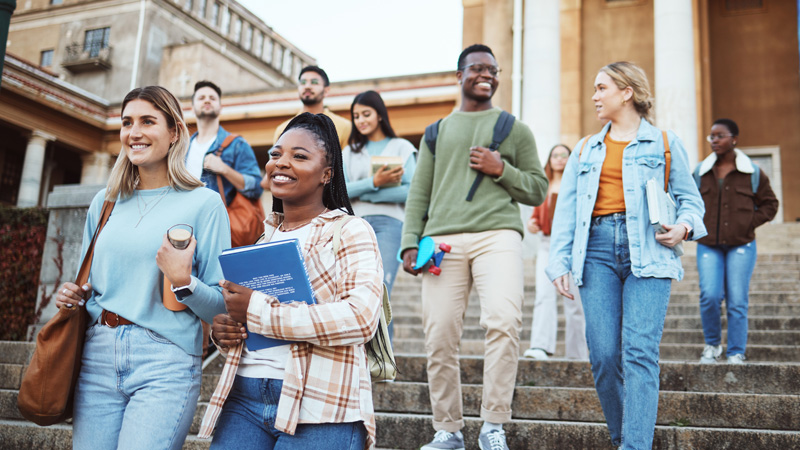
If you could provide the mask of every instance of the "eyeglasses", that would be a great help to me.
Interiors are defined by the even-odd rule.
[[[733,135],[731,134],[713,134],[706,136],[706,140],[710,143],[714,141],[715,140],[719,140],[723,139],[727,137],[733,137]]]
[[[498,75],[502,70],[498,67],[493,65],[489,65],[477,63],[473,63],[465,66],[458,70],[462,70],[469,69],[475,73],[480,74],[486,71],[493,77]]]

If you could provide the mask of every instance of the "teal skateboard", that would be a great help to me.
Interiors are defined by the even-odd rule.
[[[416,262],[414,268],[416,270],[420,269],[430,262],[431,264],[427,271],[431,274],[437,276],[441,274],[441,270],[440,266],[445,254],[451,252],[451,246],[445,243],[442,243],[437,246],[431,237],[425,237],[420,240]]]

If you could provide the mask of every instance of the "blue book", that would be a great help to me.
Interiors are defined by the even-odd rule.
[[[275,297],[282,303],[298,302],[315,303],[314,293],[307,272],[298,239],[290,239],[228,249],[222,252],[219,259],[225,278],[237,284]],[[253,351],[286,344],[290,341],[287,341],[268,337],[248,331],[246,342],[248,350]]]

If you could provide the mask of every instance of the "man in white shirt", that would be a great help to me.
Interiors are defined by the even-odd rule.
[[[210,81],[200,81],[195,84],[192,105],[197,121],[198,131],[191,138],[186,160],[187,169],[195,176],[205,182],[207,187],[219,192],[216,174],[221,175],[227,206],[232,200],[237,190],[249,199],[258,199],[263,191],[260,185],[261,173],[252,148],[242,137],[236,137],[218,157],[215,153],[230,133],[220,126],[221,98],[221,89]]]

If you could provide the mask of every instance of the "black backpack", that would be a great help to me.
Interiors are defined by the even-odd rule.
[[[515,121],[515,117],[511,114],[505,111],[501,111],[500,115],[497,120],[494,127],[492,141],[489,147],[491,151],[497,151],[502,142],[508,137]],[[436,143],[439,132],[439,126],[442,118],[425,128],[424,139],[435,160],[435,153]],[[484,176],[484,173],[478,172],[466,198],[467,201],[471,201],[476,191]]]

